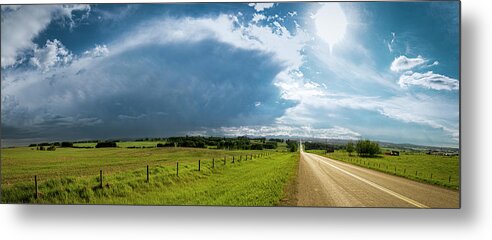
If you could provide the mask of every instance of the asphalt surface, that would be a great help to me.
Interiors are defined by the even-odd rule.
[[[297,206],[304,206],[349,207],[392,207],[415,208],[459,208],[459,192],[431,185],[418,182],[341,162],[314,154],[303,152],[301,149],[301,156],[298,175],[297,190]]]

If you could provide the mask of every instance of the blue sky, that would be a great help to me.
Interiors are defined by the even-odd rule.
[[[276,3],[250,4],[246,3],[109,5],[44,5],[2,6],[1,33],[1,113],[2,143],[6,145],[48,140],[63,140],[190,135],[236,136],[240,135],[350,139],[366,138],[389,142],[439,146],[459,146],[459,2],[419,2],[409,3],[387,2],[347,2],[342,3]]]

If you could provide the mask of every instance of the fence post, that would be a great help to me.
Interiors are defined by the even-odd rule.
[[[35,178],[35,197],[37,200],[38,196],[38,187],[37,180],[37,176],[36,174],[34,180]]]
[[[212,166],[212,168],[214,168],[215,162],[213,157]]]
[[[224,155],[223,165],[226,165],[226,157]]]
[[[418,175],[418,171],[416,169],[415,174],[416,177]]]
[[[100,172],[100,188],[103,188],[103,174],[101,169]]]
[[[179,177],[179,162],[176,162],[176,176]]]
[[[198,160],[198,171],[200,171],[201,164],[201,160]]]
[[[149,183],[149,165],[147,165],[147,183]]]
[[[232,162],[233,164],[235,161],[235,157],[233,155]]]

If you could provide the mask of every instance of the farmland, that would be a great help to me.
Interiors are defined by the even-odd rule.
[[[275,150],[229,150],[190,148],[127,148],[131,147],[148,147],[155,146],[156,142],[119,142],[117,148],[58,148],[54,151],[38,151],[34,148],[22,147],[2,149],[2,203],[52,203],[75,204],[130,204],[153,205],[219,205],[242,206],[269,206],[283,204],[290,194],[288,190],[295,178],[299,154],[285,151],[285,145]],[[39,197],[35,198],[34,176],[37,176]],[[101,189],[99,175],[101,169],[103,173],[103,186]],[[93,147],[93,143],[85,143],[80,146]],[[176,163],[179,163],[179,175],[176,174]],[[149,181],[147,182],[147,164],[149,168]],[[200,170],[197,169],[200,160]]]
[[[325,154],[325,150],[311,150],[307,151],[313,153],[333,159],[375,170],[407,178],[414,180],[454,189],[459,189],[459,156],[451,156],[429,155],[422,152],[404,152],[399,156],[379,155],[375,157],[360,157],[355,154],[349,155],[345,150],[337,150],[333,152]]]

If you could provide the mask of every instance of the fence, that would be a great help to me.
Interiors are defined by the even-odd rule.
[[[40,196],[38,186],[39,179],[40,180],[36,174],[34,177],[34,196],[37,200]],[[269,156],[273,154],[274,153],[267,152],[269,153],[251,154],[249,155],[249,159],[250,161],[256,159]],[[99,187],[100,189],[104,189],[103,180],[104,175],[103,174],[103,169],[99,169],[99,178],[97,178],[97,179],[99,183]],[[150,184],[150,166],[146,164],[146,178],[145,182]],[[179,179],[179,163],[177,160],[175,169],[176,171],[176,178]],[[200,172],[202,168],[201,165],[202,165],[202,161],[203,160],[199,159],[197,165],[197,171]],[[211,168],[215,170],[215,158],[212,158],[211,163],[212,163]],[[227,156],[224,156],[223,163],[224,167],[226,164],[227,160]],[[235,159],[237,159],[237,156],[232,156],[232,162],[230,163],[235,164]],[[239,155],[238,163],[242,161],[243,155]],[[248,161],[248,155],[244,155],[245,159],[244,161]]]
[[[351,159],[347,160],[339,160],[345,162],[349,162],[353,164],[380,171],[386,173],[399,176],[431,183],[442,183],[440,184],[446,186],[450,187],[454,185],[451,184],[451,180],[456,180],[458,179],[453,179],[452,175],[440,175],[439,178],[435,178],[436,174],[433,172],[419,170],[415,170],[415,174],[410,174],[412,173],[407,174],[407,168],[403,167],[397,167],[396,165],[376,163],[368,160],[356,159]]]

